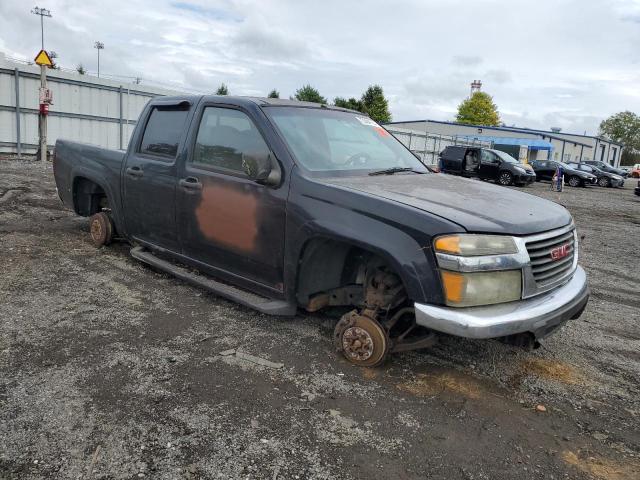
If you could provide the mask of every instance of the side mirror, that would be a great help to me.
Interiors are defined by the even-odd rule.
[[[272,161],[272,157],[270,152],[264,153],[255,153],[251,152],[242,154],[242,165],[245,172],[249,178],[257,183],[268,185],[277,185],[280,181],[281,176],[279,166],[278,168],[277,163]]]

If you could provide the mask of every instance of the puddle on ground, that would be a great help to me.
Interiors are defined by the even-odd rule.
[[[591,457],[585,458],[581,458],[573,452],[567,450],[562,453],[562,457],[565,462],[584,472],[594,476],[600,479],[609,480],[635,480],[640,478],[640,464],[633,462],[628,462],[621,464],[608,459]]]

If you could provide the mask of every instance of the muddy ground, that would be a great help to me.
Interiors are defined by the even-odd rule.
[[[367,478],[432,479],[598,479],[627,480],[640,478],[640,278],[639,265],[640,198],[633,196],[631,181],[622,189],[569,189],[561,195],[550,192],[548,184],[536,184],[524,190],[565,204],[574,215],[582,240],[581,262],[589,274],[593,295],[584,315],[547,340],[539,351],[526,352],[491,341],[471,341],[447,337],[432,349],[393,356],[381,369],[354,368],[334,352],[330,338],[334,321],[322,316],[301,313],[293,319],[268,317],[216,297],[135,262],[123,243],[96,250],[89,241],[87,222],[63,208],[55,192],[50,163],[0,160],[0,479],[65,478],[154,478],[363,479]],[[220,355],[229,348],[285,365],[279,369],[259,365],[236,355]]]

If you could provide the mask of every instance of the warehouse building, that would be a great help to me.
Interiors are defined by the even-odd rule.
[[[493,127],[432,120],[418,120],[412,121],[390,122],[384,126],[389,130],[398,129],[432,137],[441,135],[450,138],[458,139],[462,142],[489,142],[495,147],[509,152],[518,147],[524,152],[526,160],[535,160],[548,159],[568,161],[585,161],[594,159],[603,161],[615,166],[619,166],[623,149],[623,145],[602,137],[564,133],[556,129],[549,131],[515,127]]]

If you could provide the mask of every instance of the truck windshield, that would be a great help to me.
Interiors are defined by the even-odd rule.
[[[347,112],[315,108],[289,107],[269,107],[264,109],[271,118],[281,133],[299,164],[309,171],[333,174],[363,174],[383,170],[401,171],[427,173],[426,167],[392,135],[368,117]]]

